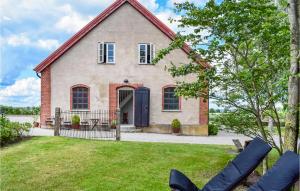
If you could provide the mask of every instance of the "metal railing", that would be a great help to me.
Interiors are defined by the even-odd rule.
[[[55,113],[55,117],[54,134],[57,136],[61,136],[78,138],[93,139],[105,139],[120,140],[120,114],[119,110],[111,111],[113,110],[105,110],[83,111],[61,111],[60,108],[56,108]]]

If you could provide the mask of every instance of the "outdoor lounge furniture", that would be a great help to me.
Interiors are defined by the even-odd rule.
[[[266,174],[262,176],[256,184],[250,187],[248,191],[279,191],[288,190],[299,178],[299,164],[300,156],[295,153],[291,151],[286,151],[274,165],[270,170],[268,170]]]
[[[176,170],[175,169],[171,170],[169,184],[170,188],[174,190],[183,191],[228,191],[233,189],[256,168],[268,153],[271,149],[271,146],[261,139],[259,138],[254,138],[251,142],[241,153],[236,156],[234,160],[229,163],[223,170],[209,181],[201,190],[193,183],[182,173]]]
[[[232,140],[238,151],[239,152],[243,151],[244,148],[239,140],[240,139],[234,139]]]

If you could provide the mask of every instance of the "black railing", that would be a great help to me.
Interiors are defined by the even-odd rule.
[[[59,131],[58,135],[62,136],[78,138],[95,139],[118,139],[117,130],[119,127],[119,115],[117,111],[107,110],[83,111],[65,111],[61,112],[58,110],[59,112],[55,114],[60,116],[60,118],[56,118],[56,121],[59,121],[57,127]]]

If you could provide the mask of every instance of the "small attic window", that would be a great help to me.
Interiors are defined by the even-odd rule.
[[[155,48],[153,44],[149,43],[141,43],[138,45],[139,57],[139,64],[152,64],[152,61],[154,57],[155,52]]]
[[[112,42],[106,43],[100,42],[99,41],[97,50],[98,60],[98,64],[105,64],[103,63],[114,64],[115,62],[115,43],[110,43]]]

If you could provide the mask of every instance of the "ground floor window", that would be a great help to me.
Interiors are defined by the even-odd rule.
[[[76,85],[71,88],[71,109],[74,110],[85,110],[89,109],[89,88],[86,86],[80,85]]]
[[[168,111],[173,111],[180,110],[180,99],[175,93],[175,87],[164,87],[163,90],[163,110]]]

